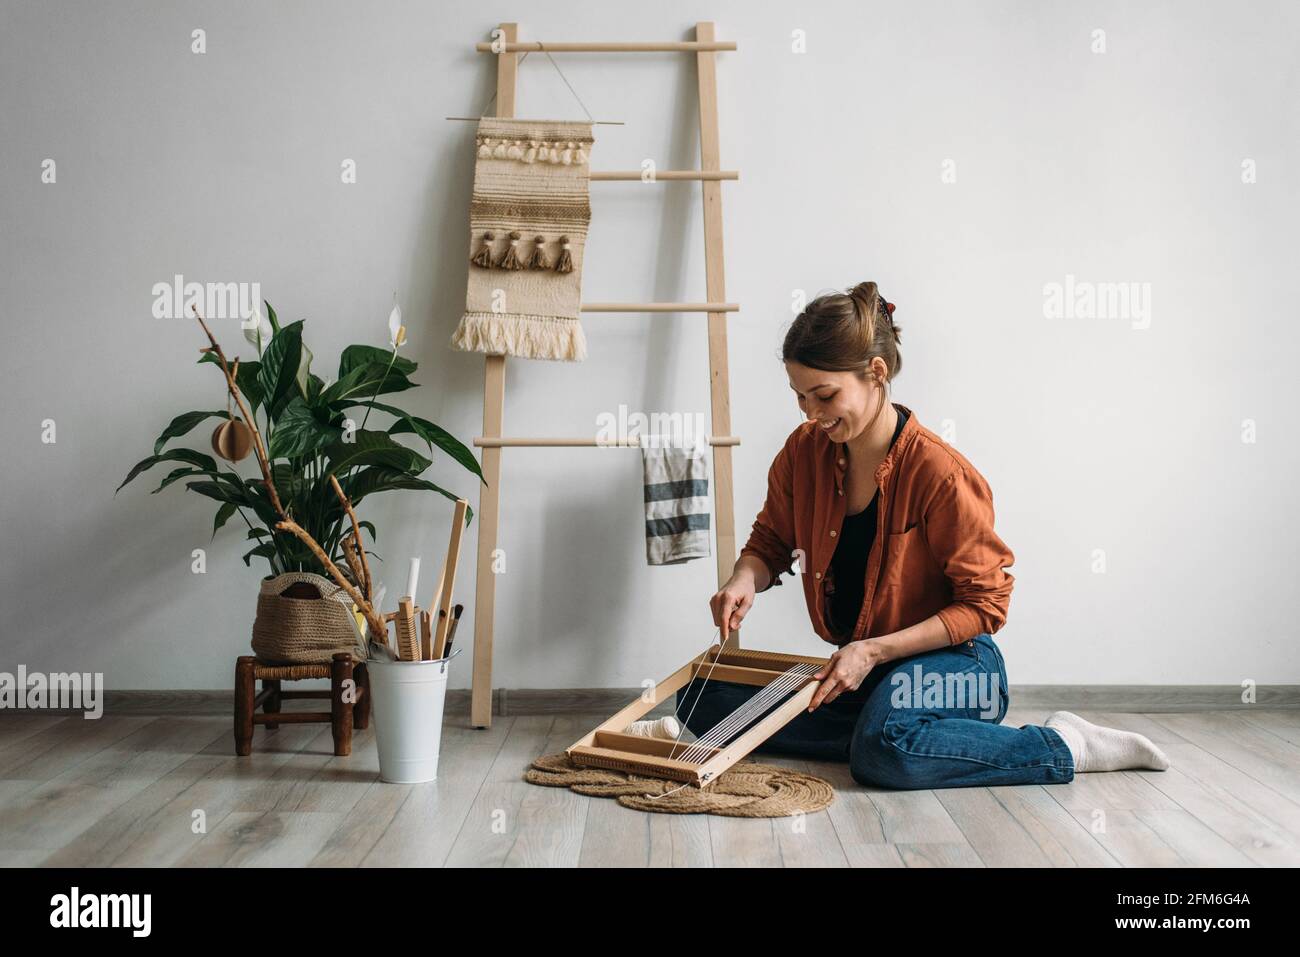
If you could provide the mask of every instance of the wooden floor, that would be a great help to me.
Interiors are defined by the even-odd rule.
[[[892,791],[856,785],[845,766],[759,755],[756,759],[805,769],[829,779],[838,791],[830,809],[803,819],[747,820],[695,815],[645,814],[620,807],[616,802],[527,784],[520,776],[532,757],[565,748],[607,715],[501,717],[488,732],[469,729],[465,718],[448,718],[438,781],[424,786],[379,783],[373,732],[358,732],[352,757],[334,758],[328,725],[291,725],[256,732],[253,757],[235,758],[229,717],[106,716],[98,720],[34,714],[0,716],[0,862],[8,866],[373,866],[819,866],[1300,866],[1300,712],[1276,710],[1163,714],[1081,713],[1096,723],[1141,731],[1166,750],[1174,765],[1169,771],[1084,774],[1067,785]],[[1049,712],[1012,710],[1004,724],[1042,723]]]

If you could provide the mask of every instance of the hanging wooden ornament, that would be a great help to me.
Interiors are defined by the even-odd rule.
[[[218,425],[212,434],[211,443],[213,450],[218,456],[231,462],[237,462],[247,457],[252,449],[253,441],[253,432],[244,421],[233,414],[233,396],[227,391],[227,420]],[[240,361],[236,358],[230,373],[231,380],[236,380]]]
[[[251,451],[253,442],[251,429],[239,418],[232,417],[218,425],[213,433],[211,442],[214,452],[223,459],[232,462],[238,462],[247,457]]]

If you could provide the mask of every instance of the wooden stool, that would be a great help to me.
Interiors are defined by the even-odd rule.
[[[351,654],[344,652],[333,655],[332,663],[297,665],[269,665],[250,655],[237,658],[234,713],[234,735],[237,756],[246,756],[251,753],[254,728],[259,723],[274,731],[281,723],[332,723],[335,756],[350,756],[353,727],[363,731],[368,727],[370,704],[368,669],[364,662],[354,664]],[[331,711],[313,712],[281,712],[281,703],[287,699],[330,699]],[[281,681],[326,678],[332,681],[330,691],[281,691]],[[344,700],[344,684],[350,679],[355,680],[355,704]],[[257,694],[255,684],[260,678],[263,689]],[[264,713],[256,713],[260,705]]]

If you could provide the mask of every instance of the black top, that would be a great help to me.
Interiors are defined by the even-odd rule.
[[[851,635],[864,601],[866,565],[877,531],[879,488],[869,504],[863,511],[845,517],[831,562],[834,575],[834,591],[829,601],[830,625],[833,631],[846,638]],[[895,406],[899,418],[890,444],[896,442],[907,418],[907,412]]]

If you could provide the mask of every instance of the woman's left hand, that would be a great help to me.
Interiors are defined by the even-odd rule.
[[[833,701],[845,690],[856,690],[877,662],[877,655],[868,640],[857,640],[849,643],[835,652],[821,670],[813,676],[823,682],[810,703],[809,712],[816,710],[821,704]]]

